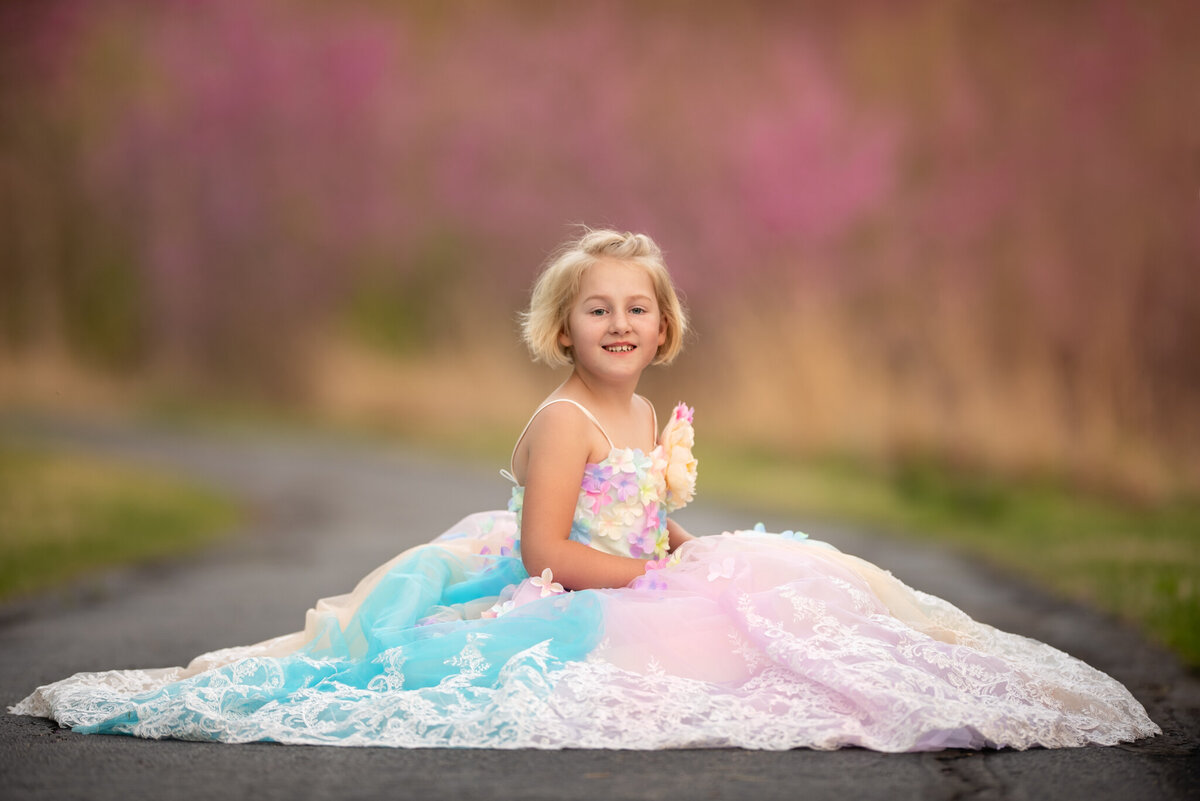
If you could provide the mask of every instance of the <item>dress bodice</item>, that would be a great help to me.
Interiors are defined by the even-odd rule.
[[[693,456],[692,409],[679,403],[665,426],[656,446],[647,453],[639,448],[612,448],[606,458],[597,463],[588,463],[585,468],[569,538],[607,553],[643,559],[658,559],[666,556],[668,548],[667,515],[690,501],[694,493],[697,461]],[[524,500],[524,486],[515,486],[508,507],[520,518]]]

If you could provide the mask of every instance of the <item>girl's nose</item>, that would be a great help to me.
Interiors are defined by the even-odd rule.
[[[610,326],[613,332],[623,332],[629,330],[628,315],[623,312],[616,312],[610,316]]]

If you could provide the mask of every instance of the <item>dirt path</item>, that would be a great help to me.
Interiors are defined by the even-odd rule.
[[[1049,751],[887,755],[864,751],[759,753],[734,750],[649,752],[513,752],[237,746],[80,736],[38,719],[0,715],[0,798],[364,798],[420,799],[615,798],[894,799],[1023,798],[1195,798],[1200,791],[1200,681],[1181,670],[1175,660],[1102,615],[1050,599],[1038,591],[940,550],[873,537],[863,532],[766,518],[768,528],[799,528],[886,567],[907,583],[946,598],[981,620],[1052,643],[1125,681],[1164,730],[1164,736],[1130,746]],[[0,705],[9,706],[38,684],[84,670],[183,664],[200,651],[259,640],[302,627],[304,612],[316,598],[344,591],[369,570],[404,548],[426,541],[469,512],[502,506],[508,487],[496,472],[397,451],[370,449],[313,437],[277,438],[258,433],[181,433],[145,427],[9,419],[0,423],[0,431],[160,466],[202,478],[244,498],[253,513],[245,531],[231,543],[185,563],[113,573],[62,594],[0,608]],[[749,526],[761,518],[700,503],[679,517],[697,533]]]

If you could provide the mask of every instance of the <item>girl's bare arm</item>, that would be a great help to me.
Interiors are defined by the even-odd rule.
[[[530,575],[539,575],[545,568],[550,568],[556,581],[568,589],[622,587],[644,572],[645,561],[604,553],[588,546],[568,539],[572,524],[586,463],[593,460],[597,432],[593,424],[568,405],[560,404],[545,409],[538,415],[525,437],[529,454],[525,475],[521,527],[521,551],[523,563]]]

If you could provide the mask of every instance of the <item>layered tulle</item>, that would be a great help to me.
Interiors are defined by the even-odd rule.
[[[888,751],[991,747],[1070,746],[1131,740],[1159,731],[1121,684],[1050,646],[977,623],[945,601],[912,590],[875,566],[820,543],[753,531],[704,537],[683,546],[677,559],[622,589],[557,593],[528,577],[512,548],[517,524],[510,511],[474,514],[431,543],[405,552],[364,579],[352,594],[322,601],[308,614],[304,631],[251,646],[205,654],[186,668],[82,674],[39,689],[12,711],[45,716],[81,731],[192,739],[418,747],[653,748],[723,746],[770,749],[856,745]]]

